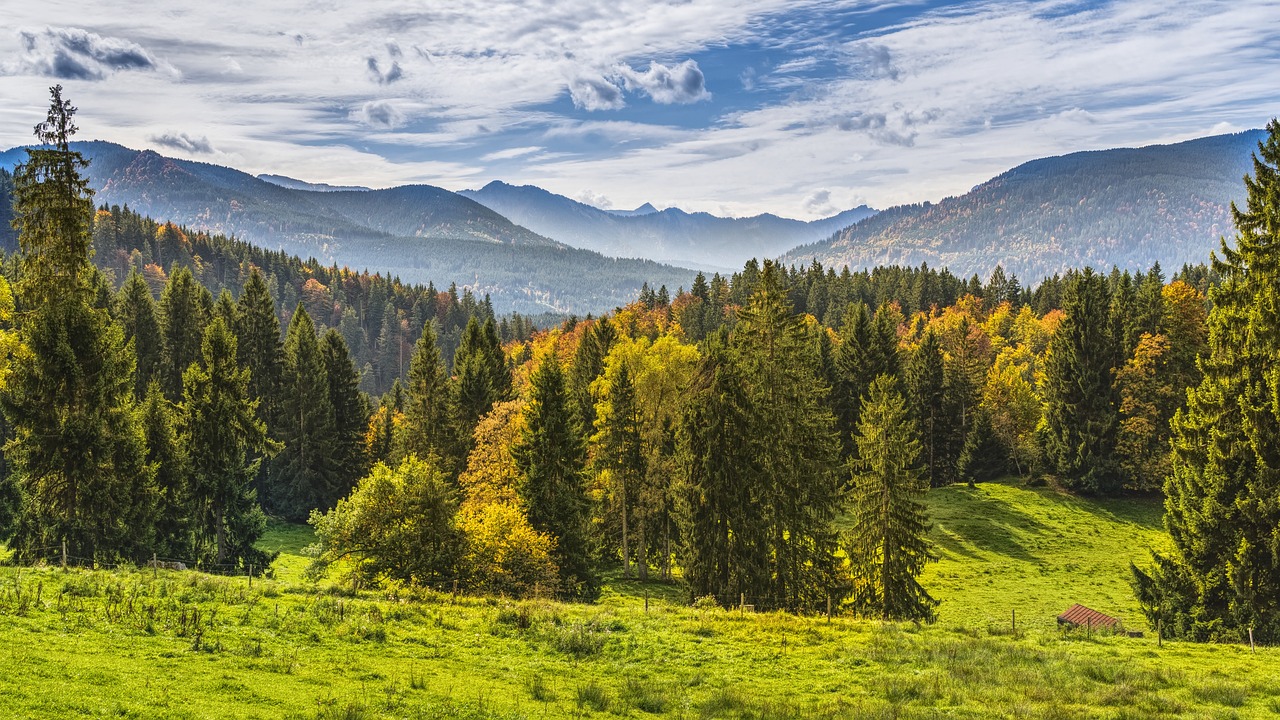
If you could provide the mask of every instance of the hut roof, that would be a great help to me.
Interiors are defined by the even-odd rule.
[[[1119,623],[1117,619],[1106,615],[1079,604],[1075,604],[1056,618],[1060,624],[1068,624],[1074,626],[1083,626],[1093,628],[1116,628]]]

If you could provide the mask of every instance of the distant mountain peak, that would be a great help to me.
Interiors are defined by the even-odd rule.
[[[337,186],[324,183],[312,183],[281,175],[271,174],[258,174],[256,178],[289,189],[319,192],[366,191],[372,189],[364,186]]]
[[[633,210],[605,210],[610,214],[622,217],[633,217],[654,214],[659,212],[652,204],[646,202]]]

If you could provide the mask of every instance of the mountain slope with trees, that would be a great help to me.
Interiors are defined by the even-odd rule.
[[[112,143],[93,141],[70,146],[91,162],[85,172],[97,203],[123,207],[188,228],[233,236],[259,246],[350,268],[368,268],[415,283],[466,286],[478,295],[489,294],[499,309],[529,312],[597,313],[627,302],[645,285],[688,286],[693,272],[645,260],[615,259],[555,242],[515,224],[482,205],[444,189],[422,185],[371,191],[324,191],[287,188],[226,167],[165,157],[151,151],[136,151]],[[25,159],[25,149],[17,148],[0,154],[0,205],[7,209],[10,182],[3,172]],[[0,232],[0,242],[8,253],[16,247],[16,235]]]
[[[966,194],[931,203],[893,207],[843,230],[824,241],[796,248],[783,257],[784,262],[807,263],[815,259],[829,266],[871,267],[891,264],[945,266],[958,275],[987,277],[997,265],[1029,282],[1084,266],[1138,270],[1158,262],[1167,268],[1203,262],[1219,237],[1231,230],[1230,202],[1244,199],[1240,178],[1250,171],[1249,155],[1264,132],[1251,131],[1172,144],[1076,153],[1028,162],[983,183]]]

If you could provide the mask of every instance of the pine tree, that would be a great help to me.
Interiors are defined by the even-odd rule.
[[[458,399],[458,431],[468,447],[471,434],[480,419],[497,402],[506,400],[511,390],[511,379],[492,319],[487,320],[482,328],[476,315],[472,315],[465,328],[460,345],[454,357],[454,375],[456,379]]]
[[[183,397],[182,378],[187,368],[200,357],[203,332],[208,320],[212,305],[212,298],[208,290],[196,282],[189,269],[184,266],[177,269],[170,277],[161,295],[159,306],[159,311],[164,342],[164,351],[160,374],[162,387],[170,401],[177,402]]]
[[[280,388],[283,368],[283,352],[280,321],[276,313],[274,304],[261,272],[255,268],[250,274],[238,299],[234,329],[237,340],[237,357],[240,365],[250,370],[249,390],[250,396],[259,400],[259,416],[271,430],[274,420],[275,410],[281,398]]]
[[[597,457],[602,470],[606,470],[611,481],[611,493],[621,518],[621,550],[624,578],[631,578],[631,551],[628,522],[639,486],[646,474],[642,445],[639,411],[636,401],[635,388],[625,363],[619,367],[616,378],[609,384],[607,396],[600,401],[608,405],[607,410],[597,421],[598,435],[594,438],[598,446]],[[646,563],[642,553],[640,563]]]
[[[910,354],[904,374],[907,398],[912,416],[920,433],[922,448],[921,460],[928,484],[932,487],[938,487],[948,483],[953,474],[945,465],[949,459],[945,446],[947,441],[946,377],[943,352],[937,335],[928,330],[921,342]]]
[[[1063,300],[1064,320],[1050,343],[1044,378],[1045,414],[1044,451],[1053,471],[1067,488],[1088,494],[1106,494],[1120,490],[1120,478],[1114,456],[1118,418],[1118,404],[1112,380],[1116,351],[1110,328],[1106,279],[1087,268],[1068,281]]]
[[[304,307],[299,305],[292,317],[284,346],[284,368],[280,412],[277,420],[276,437],[284,446],[273,460],[267,499],[269,509],[295,521],[304,521],[313,509],[328,509],[327,503],[340,492],[339,470],[337,466],[334,410],[329,398],[329,383],[314,326]]]
[[[680,525],[682,541],[681,563],[692,600],[709,595],[728,607],[748,593],[755,599],[770,583],[770,526],[761,513],[764,485],[758,460],[752,449],[754,428],[759,427],[744,381],[723,335],[711,335],[690,392],[680,435],[681,475]]]
[[[190,464],[188,460],[186,439],[178,435],[179,411],[165,398],[157,380],[152,380],[148,386],[142,406],[143,425],[146,435],[147,463],[156,469],[157,502],[158,506],[153,553],[163,558],[190,559],[193,548],[190,490]]]
[[[852,483],[848,553],[855,575],[854,603],[861,612],[884,619],[933,620],[936,602],[917,581],[925,563],[932,559],[927,538],[930,528],[922,498],[927,488],[917,464],[920,446],[905,403],[892,376],[881,375],[872,385],[862,409],[857,438],[859,459]]]
[[[217,570],[248,570],[250,565],[263,570],[271,557],[253,545],[265,530],[266,518],[258,504],[253,482],[261,456],[268,446],[264,424],[257,418],[257,401],[249,396],[249,370],[238,366],[235,359],[237,350],[235,338],[220,317],[211,323],[204,334],[200,361],[189,366],[183,381],[183,434],[187,441],[192,471],[190,489],[199,559]]]
[[[364,436],[369,424],[370,412],[368,398],[358,389],[359,377],[343,337],[339,331],[331,328],[325,333],[319,345],[328,386],[328,398],[334,414],[334,444],[332,451],[337,483],[332,494],[323,498],[320,507],[327,509],[348,495],[359,479],[366,475],[370,467]]]
[[[152,379],[158,378],[163,358],[163,342],[156,304],[149,287],[137,272],[131,274],[122,287],[117,300],[117,313],[123,328],[126,342],[132,341],[137,361],[135,376],[135,397],[140,401],[145,397]]]
[[[793,313],[781,280],[782,269],[767,260],[760,275],[758,288],[741,311],[732,337],[756,424],[749,431],[755,440],[748,450],[760,466],[759,515],[768,523],[771,555],[769,587],[756,589],[766,591],[761,603],[795,611],[822,607],[839,585],[834,555],[837,539],[832,525],[837,508],[840,479],[837,474],[839,446],[833,414],[825,406],[827,391],[817,377],[802,318]]]
[[[576,351],[570,371],[570,388],[578,416],[584,427],[590,428],[595,426],[595,399],[591,391],[591,386],[604,372],[605,360],[618,336],[617,329],[613,321],[606,317],[598,320],[584,333]]]
[[[861,403],[872,381],[881,374],[899,375],[901,362],[898,357],[896,328],[887,307],[881,307],[872,315],[864,304],[858,303],[846,311],[840,333],[841,341],[833,356],[835,381],[833,385],[831,401],[836,416],[843,457],[850,458],[857,449],[853,437],[859,418]]]
[[[525,428],[511,452],[524,478],[518,490],[528,510],[529,520],[534,529],[551,535],[556,541],[554,557],[560,572],[560,593],[567,597],[594,599],[598,593],[598,582],[592,570],[593,559],[587,538],[588,500],[585,487],[585,445],[568,394],[562,369],[554,354],[548,353],[541,361],[531,377]]]
[[[1208,353],[1200,360],[1204,378],[1172,421],[1172,472],[1166,482],[1165,524],[1173,540],[1174,553],[1156,556],[1156,566],[1150,575],[1135,568],[1135,589],[1149,619],[1159,619],[1170,634],[1197,639],[1242,639],[1250,627],[1262,643],[1280,641],[1280,560],[1276,550],[1276,528],[1280,526],[1280,373],[1275,359],[1280,356],[1280,167],[1280,121],[1272,120],[1254,158],[1254,174],[1245,178],[1247,200],[1245,208],[1232,207],[1237,234],[1233,248],[1224,239],[1220,259],[1215,252],[1213,270],[1222,280],[1209,294],[1213,304],[1208,319]]]
[[[19,338],[24,348],[15,358],[3,399],[4,411],[14,433],[4,452],[25,501],[18,545],[29,549],[66,542],[70,554],[95,560],[143,556],[154,524],[154,469],[145,463],[145,439],[134,394],[135,357],[107,311],[96,306],[101,283],[90,261],[91,192],[80,172],[88,163],[68,146],[75,108],[61,98],[61,86],[54,86],[48,119],[36,127],[37,138],[48,147],[28,150],[28,159],[14,173],[14,211],[20,249]]]
[[[1009,452],[993,429],[990,412],[981,406],[974,411],[972,422],[957,460],[957,473],[960,479],[968,483],[971,487],[978,482],[985,482],[997,479],[1007,471]]]
[[[414,455],[421,459],[435,458],[435,464],[449,474],[457,473],[457,437],[455,433],[454,388],[446,372],[436,338],[436,329],[429,320],[424,326],[410,363],[408,384],[406,388],[404,417],[397,443],[401,456]]]

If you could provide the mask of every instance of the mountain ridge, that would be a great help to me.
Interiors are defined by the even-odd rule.
[[[828,239],[795,248],[784,255],[783,262],[805,264],[816,261],[829,266],[859,268],[886,264],[946,266],[955,274],[985,277],[998,265],[1030,282],[1085,265],[1139,269],[1157,262],[1170,268],[1207,261],[1219,238],[1232,232],[1229,204],[1244,199],[1240,178],[1252,168],[1250,154],[1265,131],[1252,130],[1174,143],[1078,152],[1027,161],[973,187],[969,192],[936,202],[894,206],[841,230]]]

